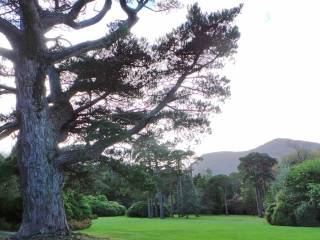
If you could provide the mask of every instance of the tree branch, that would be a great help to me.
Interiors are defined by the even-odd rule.
[[[83,111],[91,107],[109,95],[109,93],[105,93],[100,96],[91,101],[86,104],[85,104],[74,110],[74,113],[77,114],[78,114]]]
[[[137,0],[138,2],[138,4],[136,8],[132,8],[128,6],[127,0],[119,0],[121,8],[125,11],[129,19],[133,19],[137,18],[137,13],[150,1],[148,0]]]
[[[87,27],[95,24],[102,20],[103,18],[106,14],[111,8],[112,2],[111,0],[105,0],[104,6],[103,7],[94,17],[78,22],[76,22],[74,21],[78,15],[78,13],[79,7],[70,11],[70,12],[66,18],[65,24],[75,29],[79,29]],[[86,2],[85,4],[92,1],[92,0],[81,0],[77,2]],[[79,9],[81,10],[81,9],[83,6]]]
[[[8,136],[15,131],[18,130],[18,124],[15,120],[14,122],[5,123],[4,125],[0,126],[0,140],[1,140]]]
[[[4,48],[0,47],[0,56],[1,56],[8,59],[12,61],[15,61],[16,57],[16,55],[14,51],[12,50],[11,50]]]
[[[89,146],[85,146],[85,148],[76,150],[65,151],[59,154],[59,155],[55,160],[55,164],[58,166],[67,165],[76,163],[81,162],[91,161],[98,158],[103,152],[106,148],[111,146],[118,142],[122,141],[127,138],[131,136],[140,132],[146,125],[150,123],[163,108],[165,108],[168,103],[173,99],[174,95],[188,75],[194,73],[194,71],[187,71],[180,76],[173,88],[169,91],[161,102],[143,118],[139,121],[137,123],[134,127],[124,132],[123,137],[118,139],[112,140],[104,143],[104,140],[100,140],[93,144]],[[79,156],[83,156],[80,159]]]
[[[48,57],[49,61],[54,62],[60,61],[65,59],[69,57],[76,56],[89,51],[94,50],[101,48],[107,48],[110,46],[120,38],[125,36],[138,20],[137,13],[147,4],[149,0],[138,0],[138,4],[136,8],[132,8],[128,6],[127,0],[120,0],[120,4],[121,8],[125,11],[128,16],[127,20],[121,22],[116,30],[110,33],[106,36],[96,40],[84,42],[64,49],[56,52],[50,53],[50,56]],[[91,25],[95,23],[100,20],[111,7],[111,0],[106,0],[102,11],[92,18],[75,24],[80,28]],[[78,0],[75,4],[73,10],[67,15],[71,14],[68,18],[78,17],[76,16],[84,5],[93,0]],[[62,23],[66,23],[65,18]]]
[[[51,53],[48,57],[49,61],[53,63],[59,61],[60,61],[73,56],[77,56],[83,53],[101,48],[107,48],[117,41],[119,38],[123,37],[128,34],[129,30],[135,23],[135,22],[128,19],[122,23],[116,31],[112,32],[108,35],[99,39],[91,41],[84,42],[64,49],[62,50]]]
[[[21,41],[22,33],[20,30],[8,21],[0,17],[0,32],[3,33],[12,45],[17,45],[17,43]]]
[[[56,25],[60,24],[64,24],[75,29],[79,29],[87,27],[95,24],[102,20],[103,18],[106,14],[111,8],[112,2],[112,0],[105,0],[104,4],[101,10],[94,16],[88,19],[78,22],[76,20],[78,17],[82,9],[89,3],[94,1],[96,0],[77,0],[71,8],[71,10],[66,14],[57,12],[43,11],[43,21],[45,28],[45,29],[49,29]]]
[[[8,86],[1,84],[0,85],[0,89],[3,89],[11,93],[14,93],[15,94],[17,90],[16,89],[16,88]]]

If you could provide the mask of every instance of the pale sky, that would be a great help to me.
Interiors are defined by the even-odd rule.
[[[320,142],[320,60],[320,16],[318,12],[320,8],[320,0],[245,0],[241,1],[233,0],[198,0],[200,6],[206,11],[228,8],[244,3],[242,13],[237,20],[241,35],[238,52],[233,63],[228,64],[225,70],[226,75],[231,81],[231,97],[222,107],[222,113],[213,117],[212,122],[213,134],[202,138],[202,143],[194,148],[198,154],[215,151],[232,150],[230,151],[248,150],[277,137]],[[132,31],[139,36],[147,37],[151,41],[169,31],[183,21],[186,13],[186,9],[180,9],[165,15],[151,12],[147,10],[140,14],[140,20]],[[75,43],[87,39],[94,39],[104,33],[103,26],[113,17],[123,13],[114,10],[100,25],[80,32],[67,33]],[[7,151],[10,145],[10,140],[0,141],[0,152]],[[191,0],[183,0],[186,5],[197,1]],[[1,110],[6,106],[1,105]]]

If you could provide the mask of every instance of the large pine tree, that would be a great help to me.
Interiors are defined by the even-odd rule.
[[[37,234],[68,234],[69,230],[66,220],[61,191],[63,183],[63,170],[66,165],[87,161],[96,161],[110,147],[117,143],[127,142],[148,130],[159,132],[175,129],[178,133],[190,129],[200,131],[209,127],[208,114],[219,111],[219,103],[229,96],[228,80],[217,72],[236,51],[239,32],[233,21],[240,11],[240,7],[211,14],[203,14],[197,5],[191,7],[186,22],[161,39],[155,45],[149,45],[131,35],[130,30],[138,21],[137,13],[144,9],[157,7],[167,8],[175,5],[176,1],[122,0],[116,1],[127,15],[127,19],[118,20],[109,24],[104,37],[91,41],[85,41],[71,46],[61,37],[48,39],[45,34],[63,25],[75,29],[81,29],[97,24],[111,9],[112,0],[0,0],[0,32],[7,38],[13,49],[0,48],[0,54],[4,60],[13,64],[2,63],[1,73],[8,83],[14,77],[15,87],[9,84],[0,84],[1,94],[14,94],[16,98],[16,108],[12,114],[0,117],[5,122],[0,128],[0,136],[3,138],[18,130],[17,145],[16,149],[20,174],[23,203],[23,220],[17,236],[26,237]],[[67,142],[68,137],[78,141],[75,147],[59,148],[58,144]],[[96,2],[104,2],[100,11],[85,12]]]

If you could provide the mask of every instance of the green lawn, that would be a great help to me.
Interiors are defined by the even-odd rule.
[[[103,237],[108,237],[114,240],[320,240],[320,228],[284,227],[272,226],[266,223],[265,219],[260,219],[256,217],[240,216],[203,216],[198,218],[193,217],[190,219],[167,219],[163,220],[157,219],[142,219],[122,217],[118,217],[100,218],[94,221],[92,226],[82,232],[92,235]]]

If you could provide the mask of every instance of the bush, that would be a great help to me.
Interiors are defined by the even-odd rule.
[[[65,209],[67,217],[68,220],[72,219],[79,220],[89,219],[92,214],[92,212],[91,207],[88,201],[85,196],[78,195],[74,192],[70,191],[64,193],[64,201]]]
[[[296,224],[294,213],[292,207],[285,202],[280,202],[279,204],[278,202],[274,208],[273,214],[271,218],[271,223],[272,225],[291,226],[295,226]]]
[[[115,210],[116,208],[117,216],[120,216],[125,215],[126,211],[127,210],[125,206],[122,205],[117,202],[111,201],[108,202]]]
[[[265,215],[266,219],[269,224],[274,225],[273,216],[276,206],[276,205],[277,204],[273,203],[271,204],[266,208]]]
[[[288,196],[283,192],[279,192],[276,197],[276,202],[271,204],[267,207],[266,216],[268,222],[273,225],[290,226],[295,226],[296,224],[294,212],[294,205],[290,204],[288,200]]]
[[[298,226],[319,226],[320,222],[319,223],[319,219],[317,219],[317,209],[316,209],[308,204],[307,202],[302,202],[300,206],[295,210],[295,214],[296,220]]]
[[[116,202],[108,201],[106,197],[103,195],[93,196],[89,195],[91,196],[86,196],[85,198],[91,208],[92,212],[92,214],[94,214],[100,217],[113,216],[117,216],[124,215],[126,210],[126,208],[118,203]]]
[[[276,196],[277,196],[273,203],[270,204],[266,212],[266,216],[269,223],[276,225],[318,226],[320,223],[320,211],[318,207],[320,203],[320,159],[316,160],[308,160],[294,166],[289,170],[284,178],[282,187]]]

